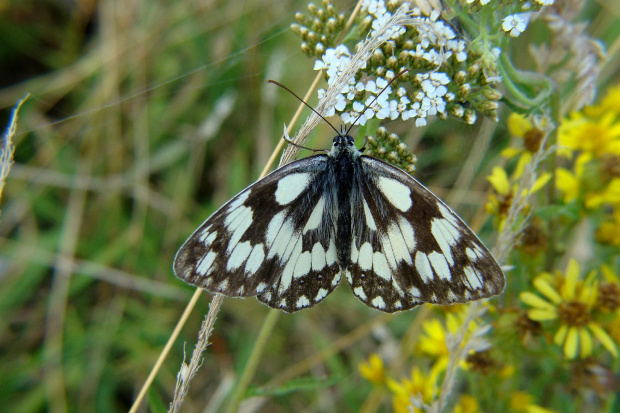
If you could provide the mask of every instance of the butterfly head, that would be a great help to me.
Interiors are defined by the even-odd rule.
[[[341,133],[334,137],[332,149],[329,152],[330,155],[335,157],[340,155],[341,156],[347,154],[354,154],[359,152],[355,146],[354,139],[353,137],[347,134]]]

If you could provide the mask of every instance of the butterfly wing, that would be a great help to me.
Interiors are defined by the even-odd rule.
[[[290,163],[266,176],[241,192],[212,215],[194,232],[180,249],[175,258],[173,268],[177,277],[191,284],[211,292],[233,297],[255,296],[269,306],[291,312],[313,305],[325,298],[340,281],[340,269],[336,261],[335,226],[333,214],[333,194],[326,179],[327,155],[317,155]]]
[[[364,303],[379,310],[390,312],[408,309],[423,303],[448,304],[464,302],[492,296],[501,293],[505,284],[503,272],[493,257],[471,229],[443,202],[417,181],[398,168],[373,158],[361,156],[361,167],[355,171],[354,184],[358,186],[357,199],[352,199],[352,232],[351,261],[347,278],[355,295]]]

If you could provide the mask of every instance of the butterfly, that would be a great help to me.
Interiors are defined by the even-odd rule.
[[[368,306],[386,312],[407,310],[423,303],[447,304],[467,302],[500,294],[505,286],[504,274],[492,255],[466,223],[439,198],[403,170],[364,154],[354,146],[354,139],[343,130],[334,138],[331,150],[286,164],[243,190],[209,217],[189,238],[175,256],[173,270],[178,278],[211,292],[233,297],[255,296],[268,306],[290,312],[313,306],[327,297],[345,276],[356,297]]]

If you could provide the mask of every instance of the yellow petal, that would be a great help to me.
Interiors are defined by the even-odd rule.
[[[598,324],[591,323],[587,326],[594,335],[601,343],[614,357],[618,357],[616,345],[612,338],[608,334],[606,331],[602,329]]]
[[[562,298],[559,293],[555,290],[547,280],[542,277],[537,277],[533,283],[536,288],[547,298],[553,303],[557,305],[562,302]]]
[[[557,319],[558,315],[555,309],[552,311],[548,310],[532,309],[527,311],[528,318],[529,318],[534,321],[545,321]]]
[[[511,113],[508,119],[507,123],[508,129],[511,135],[522,138],[526,135],[524,134],[533,127],[531,122],[524,116],[520,114],[515,113]]]
[[[566,325],[561,325],[560,327],[554,336],[553,342],[557,345],[562,345],[565,339],[568,328]]]
[[[530,189],[530,193],[534,193],[536,192],[546,185],[550,180],[552,176],[552,174],[547,172],[548,173],[544,173],[537,178],[531,190]]]
[[[520,157],[518,161],[517,166],[515,169],[513,177],[516,179],[520,178],[522,175],[526,165],[530,163],[532,158],[532,154],[529,152],[524,152]]]
[[[584,328],[579,328],[580,354],[581,358],[585,358],[592,354],[592,338],[589,331]]]
[[[547,301],[541,298],[537,295],[530,292],[524,292],[519,295],[519,299],[526,304],[538,309],[555,311],[555,306]]]
[[[569,327],[564,345],[565,358],[570,359],[568,360],[575,358],[577,352],[577,348],[579,343],[579,339],[578,332],[576,327]]]
[[[579,275],[579,265],[575,259],[571,259],[568,264],[565,276],[565,281],[561,289],[561,294],[563,298],[567,301],[574,300],[576,293],[576,288]]]
[[[504,169],[498,166],[493,168],[491,175],[486,178],[492,185],[498,194],[507,195],[510,191],[510,186],[507,175]]]
[[[576,178],[571,172],[566,169],[562,168],[556,168],[556,186],[564,195],[564,201],[569,202],[576,199],[579,193],[579,182]]]
[[[516,156],[521,153],[522,150],[517,148],[509,147],[507,148],[506,148],[500,152],[501,156],[505,158],[510,159]]]

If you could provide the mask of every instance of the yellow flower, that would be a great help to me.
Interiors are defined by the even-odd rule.
[[[361,375],[370,382],[375,385],[385,385],[387,377],[386,376],[385,367],[381,358],[375,353],[374,353],[369,356],[368,363],[363,363],[359,365],[359,370]]]
[[[576,160],[574,166],[574,173],[564,168],[556,168],[556,179],[555,183],[558,190],[564,194],[563,199],[565,204],[578,199],[580,192],[581,182],[583,178],[586,165],[593,157],[589,154],[580,154]]]
[[[527,312],[528,317],[532,320],[540,322],[554,320],[559,321],[559,327],[554,337],[554,344],[563,346],[564,354],[567,359],[572,359],[576,357],[578,348],[580,349],[580,356],[584,358],[592,354],[593,336],[613,355],[617,358],[617,349],[613,340],[598,323],[592,319],[591,311],[597,299],[598,285],[595,279],[595,271],[589,274],[585,281],[579,280],[579,266],[575,260],[571,258],[565,274],[557,273],[555,280],[549,273],[544,273],[534,280],[534,285],[542,296],[529,292],[521,292],[520,300],[531,307]]]
[[[502,168],[497,166],[493,168],[491,175],[486,178],[491,184],[495,190],[495,194],[490,195],[486,207],[487,212],[498,217],[499,221],[498,228],[502,229],[511,207],[518,190],[518,183],[511,184],[506,171]],[[544,173],[537,178],[529,193],[532,194],[536,192],[546,185],[551,178],[551,173]],[[514,175],[511,179],[516,182],[520,179]],[[528,214],[528,209],[525,208],[521,211],[525,214]],[[528,192],[526,189],[521,195],[526,196]]]
[[[509,147],[503,150],[500,154],[505,158],[510,159],[520,155],[514,174],[514,178],[520,178],[525,167],[532,160],[532,155],[539,150],[545,134],[545,126],[549,124],[546,118],[531,117],[532,119],[516,113],[512,113],[509,117],[507,123],[509,133],[514,137],[523,141],[521,147]]]
[[[554,411],[542,407],[534,403],[534,397],[531,395],[524,392],[515,392],[512,396],[510,402],[511,409],[516,412],[533,413],[551,413]]]
[[[620,206],[614,208],[611,220],[607,220],[602,223],[596,232],[596,236],[599,242],[606,243],[616,247],[620,246]]]
[[[577,151],[582,151],[590,154],[598,158],[606,154],[620,154],[620,122],[618,122],[614,113],[609,112],[597,119],[591,119],[587,117],[582,113],[573,113],[570,118],[564,120],[560,126],[559,130],[558,139],[559,145]]]
[[[616,205],[620,206],[620,178],[613,178],[609,183],[603,191],[599,193],[589,193],[586,197],[586,207],[591,209],[596,208],[604,204]]]
[[[456,413],[475,413],[480,412],[479,405],[477,401],[474,397],[467,395],[462,395],[459,399],[459,401],[455,404],[453,412]]]
[[[598,117],[602,116],[607,113],[613,113],[620,116],[620,84],[610,88],[607,93],[602,102],[597,105],[591,106],[584,108],[585,114],[590,117]]]
[[[389,379],[387,382],[389,390],[393,393],[393,408],[394,412],[398,413],[423,412],[415,406],[412,399],[417,399],[417,401],[426,404],[430,404],[434,397],[434,392],[436,387],[438,370],[433,368],[428,375],[424,374],[419,368],[413,367],[411,373],[411,379],[405,378],[400,381]]]

